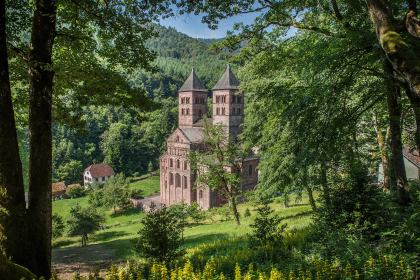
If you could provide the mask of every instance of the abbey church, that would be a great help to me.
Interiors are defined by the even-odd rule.
[[[186,159],[187,150],[206,149],[206,145],[203,141],[203,117],[207,115],[207,99],[208,91],[202,84],[193,70],[179,91],[179,122],[178,127],[167,140],[167,150],[160,158],[160,194],[161,202],[167,205],[175,204],[183,201],[190,204],[196,201],[202,206],[204,210],[226,203],[225,199],[219,193],[208,188],[200,189],[194,189],[194,176]],[[220,123],[224,125],[230,136],[235,140],[242,131],[241,125],[244,120],[244,93],[238,93],[239,82],[228,65],[227,69],[213,89],[213,118],[206,120],[215,124]],[[251,155],[246,158],[241,170],[243,180],[242,191],[253,189],[258,181],[258,175],[255,169],[259,161],[258,157]],[[230,172],[231,167],[226,166],[226,171]]]

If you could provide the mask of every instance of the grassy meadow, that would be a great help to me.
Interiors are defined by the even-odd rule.
[[[140,219],[147,214],[132,207],[130,207],[125,210],[114,215],[112,210],[106,211],[106,223],[110,228],[98,231],[95,235],[89,236],[89,243],[97,243],[102,245],[108,249],[115,249],[115,261],[131,260],[139,258],[131,251],[132,244],[128,241],[136,236],[141,227]],[[198,245],[212,243],[219,239],[225,239],[242,236],[253,231],[249,226],[254,220],[256,213],[251,206],[246,203],[238,205],[238,210],[241,215],[241,225],[236,227],[233,219],[226,221],[218,215],[207,215],[206,220],[197,225],[190,221],[190,226],[186,228],[184,232],[185,242],[184,248],[193,248]],[[270,205],[280,217],[284,218],[282,224],[287,223],[287,229],[305,226],[309,224],[311,220],[310,216],[311,210],[307,196],[304,194],[302,200],[295,204],[291,203],[286,209],[281,205],[273,202]],[[53,202],[53,213],[58,213],[65,218],[71,207],[77,203],[83,206],[87,206],[88,202],[86,197],[63,200]],[[159,192],[159,181],[154,178],[133,183],[131,187],[141,191],[141,195],[146,196]],[[53,249],[71,246],[81,246],[80,237],[68,237],[64,236],[53,241]],[[247,207],[251,210],[251,217],[244,217],[244,213]],[[295,200],[295,194],[291,194],[291,201]]]

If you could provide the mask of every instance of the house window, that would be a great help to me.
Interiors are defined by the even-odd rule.
[[[184,109],[182,109],[181,112],[182,115],[184,115]]]
[[[187,164],[188,163],[184,162],[184,170],[187,170]]]
[[[180,162],[181,161],[177,160],[177,168],[180,168]]]
[[[252,165],[249,165],[249,175],[252,175]]]
[[[188,189],[188,185],[187,178],[188,177],[184,176],[184,189]]]
[[[237,101],[237,103],[241,103],[241,98],[242,97],[238,96]]]
[[[105,177],[102,177],[102,181],[105,181]]]
[[[186,115],[189,115],[189,109],[187,107],[186,111]]]
[[[180,188],[181,186],[181,176],[178,174],[176,174],[176,176],[177,182],[176,187]]]
[[[170,167],[173,167],[173,159],[170,159]]]
[[[199,192],[199,198],[202,199],[203,197],[203,192],[201,189]]]
[[[173,180],[174,182],[173,178],[173,174],[171,173],[169,173],[170,177],[170,185],[173,185],[174,184]]]

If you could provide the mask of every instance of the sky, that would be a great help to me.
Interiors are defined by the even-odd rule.
[[[222,38],[226,36],[226,31],[233,30],[234,23],[244,22],[246,24],[251,24],[255,18],[260,14],[258,13],[251,13],[249,14],[239,15],[226,19],[220,21],[218,30],[212,30],[208,28],[206,24],[201,23],[202,15],[195,16],[194,14],[188,15],[181,15],[163,20],[160,20],[160,24],[167,27],[174,27],[178,31],[187,35],[193,38]],[[295,32],[294,30],[290,30],[287,36],[292,36]]]

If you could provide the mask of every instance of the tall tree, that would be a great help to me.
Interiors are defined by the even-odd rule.
[[[1,94],[1,122],[0,129],[1,141],[0,190],[2,194],[0,205],[5,214],[14,216],[1,221],[1,248],[8,258],[28,268],[38,276],[51,277],[51,211],[52,137],[51,130],[53,119],[67,124],[72,128],[82,125],[80,106],[88,104],[93,101],[99,104],[117,104],[131,111],[135,107],[143,110],[154,107],[150,98],[145,95],[143,90],[131,89],[118,67],[122,66],[129,72],[134,68],[141,67],[147,70],[155,70],[150,63],[156,56],[145,48],[144,42],[154,34],[146,23],[161,14],[170,13],[169,1],[129,2],[114,1],[110,2],[80,1],[34,0],[36,1],[1,1],[0,17],[1,21],[1,78],[0,82]],[[9,74],[15,83],[22,82],[28,85],[22,90],[16,89],[16,100],[24,102],[15,105],[29,110],[30,154],[29,171],[29,203],[26,211],[23,189],[22,167],[19,157],[11,98]],[[8,62],[16,69],[11,76],[8,70]],[[29,107],[23,100],[29,99]]]
[[[195,184],[196,189],[205,188],[209,188],[214,191],[218,192],[227,199],[231,208],[235,220],[236,226],[240,226],[239,214],[237,210],[237,199],[241,194],[242,172],[242,166],[244,165],[245,157],[251,153],[251,149],[247,147],[240,142],[236,142],[230,137],[223,124],[212,124],[205,121],[204,127],[204,135],[203,140],[209,149],[206,151],[191,150],[188,155],[188,160],[191,164],[192,170],[196,170],[198,175]]]

